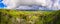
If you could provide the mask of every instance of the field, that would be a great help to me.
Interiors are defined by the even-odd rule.
[[[60,10],[56,11],[26,11],[14,10],[10,10],[4,9],[0,9],[0,24],[60,24]]]

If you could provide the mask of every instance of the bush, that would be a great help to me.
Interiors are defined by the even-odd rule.
[[[50,11],[23,11],[13,10],[1,9],[0,10],[0,17],[1,21],[0,19],[0,24],[60,24],[60,18],[59,20],[60,16],[60,11],[54,11],[48,12]]]

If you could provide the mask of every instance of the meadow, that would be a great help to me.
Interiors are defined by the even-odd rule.
[[[54,11],[26,11],[14,10],[2,9],[0,9],[0,24],[60,24],[60,10]]]

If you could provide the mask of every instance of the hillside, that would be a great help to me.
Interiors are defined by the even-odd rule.
[[[60,16],[60,10],[58,11],[23,11],[13,10],[1,9],[0,10],[0,24],[60,24],[60,18],[59,20]]]

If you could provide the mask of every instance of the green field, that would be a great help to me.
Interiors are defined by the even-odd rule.
[[[4,9],[0,9],[0,24],[60,24],[60,10],[56,11],[26,11],[14,10],[10,10]]]

